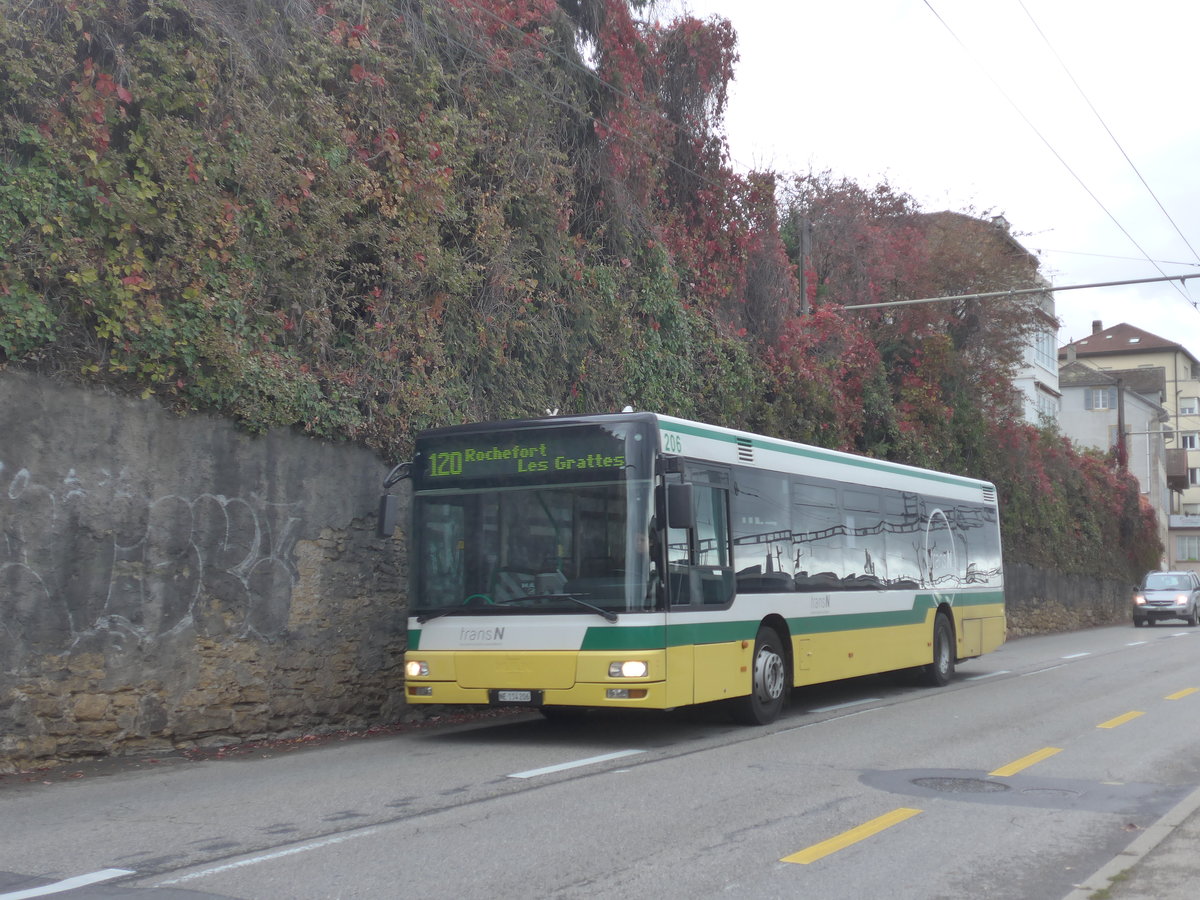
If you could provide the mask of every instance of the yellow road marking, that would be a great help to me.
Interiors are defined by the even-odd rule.
[[[779,861],[788,863],[807,864],[813,862],[900,823],[922,812],[921,810],[908,808],[899,808],[845,832],[835,837],[814,845],[783,858]]]
[[[1098,728],[1104,728],[1108,729],[1115,728],[1143,715],[1143,711],[1132,711],[1097,725]]]
[[[1194,687],[1188,688],[1166,696],[1164,699],[1169,700],[1176,700],[1197,692],[1200,689]]]
[[[988,775],[1000,777],[1013,775],[1049,757],[1061,752],[1061,748],[1047,747],[1026,756],[993,771]]]

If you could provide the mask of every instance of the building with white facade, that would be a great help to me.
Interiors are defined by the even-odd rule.
[[[1059,349],[1059,362],[1077,361],[1115,378],[1120,371],[1161,369],[1163,373],[1162,404],[1171,434],[1169,440],[1165,438],[1165,463],[1168,492],[1168,534],[1166,567],[1200,570],[1200,361],[1182,345],[1124,323],[1106,329],[1097,320],[1091,335]],[[1063,430],[1069,437],[1076,437],[1064,424]],[[1132,428],[1126,421],[1126,431],[1142,430]]]
[[[1169,425],[1169,415],[1162,404],[1165,393],[1166,377],[1163,367],[1101,370],[1086,362],[1076,361],[1065,364],[1059,371],[1061,398],[1059,428],[1079,446],[1113,454],[1137,480],[1140,491],[1157,514],[1160,538],[1166,548],[1168,543],[1171,509],[1171,495],[1167,485],[1166,461],[1169,443],[1175,436]],[[1123,430],[1125,444],[1118,443]]]
[[[1025,420],[1037,426],[1055,424],[1059,419],[1062,397],[1059,382],[1059,370],[1056,353],[1058,325],[1053,294],[1048,286],[1047,292],[1038,296],[1037,320],[1036,329],[1026,347],[1023,363],[1014,380],[1014,386],[1019,393]]]

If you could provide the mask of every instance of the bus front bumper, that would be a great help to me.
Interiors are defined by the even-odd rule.
[[[448,651],[414,652],[406,658],[405,699],[410,704],[457,704],[503,706],[639,707],[649,709],[664,709],[679,705],[668,697],[664,650],[628,652],[565,651],[490,654],[485,651],[462,654]]]

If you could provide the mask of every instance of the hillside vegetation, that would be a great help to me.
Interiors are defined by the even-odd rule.
[[[736,36],[723,20],[640,23],[644,4],[619,0],[367,0],[327,2],[247,0],[0,0],[0,364],[111,384],[186,410],[216,410],[253,431],[282,426],[368,445],[399,459],[420,428],[466,420],[619,409],[626,404],[993,479],[1001,492],[1009,559],[1127,579],[1159,559],[1153,519],[1126,473],[1016,419],[1010,376],[1037,313],[1032,300],[962,301],[878,310],[846,310],[849,305],[1037,285],[1036,262],[983,219],[925,212],[888,185],[864,188],[829,174],[734,173],[721,130],[726,91],[736,63]]]

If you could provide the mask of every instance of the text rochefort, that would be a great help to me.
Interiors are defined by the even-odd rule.
[[[463,475],[482,465],[509,462],[515,463],[512,470],[518,473],[532,473],[556,471],[570,471],[624,468],[626,464],[625,455],[595,452],[582,455],[567,453],[555,453],[546,442],[534,445],[514,445],[510,447],[466,448],[460,451],[432,452],[429,457],[429,475],[433,477]]]

